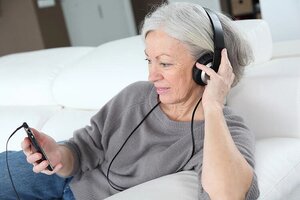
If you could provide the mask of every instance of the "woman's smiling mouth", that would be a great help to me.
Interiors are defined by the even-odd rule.
[[[157,94],[161,95],[166,94],[169,90],[171,88],[165,87],[156,87]]]

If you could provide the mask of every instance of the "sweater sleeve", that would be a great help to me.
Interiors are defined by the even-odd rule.
[[[249,164],[253,169],[254,175],[253,173],[253,178],[249,189],[246,195],[245,199],[248,200],[254,200],[258,198],[259,196],[259,191],[257,177],[255,171],[255,160],[254,156],[255,152],[255,137],[253,133],[249,129],[246,125],[241,117],[233,114],[231,110],[227,107],[225,107],[224,112],[224,113],[228,127],[235,144],[240,152],[244,157]]]
[[[245,199],[248,200],[256,200],[259,196],[259,191],[257,177],[254,169],[255,167],[255,161],[254,157],[255,149],[255,139],[254,135],[245,124],[242,118],[238,116],[233,114],[231,110],[227,107],[225,107],[224,110],[224,115],[231,135],[237,148],[247,161],[249,164],[253,169],[254,173],[252,181],[249,189],[246,195]],[[200,184],[199,199],[204,200],[210,200],[209,196]],[[200,181],[201,179],[201,173],[200,171],[199,175]]]
[[[74,163],[73,170],[71,174],[72,176],[76,174],[84,172],[95,168],[103,162],[104,156],[104,148],[102,142],[102,133],[103,127],[107,118],[107,110],[109,107],[109,103],[104,106],[101,110],[90,119],[90,125],[80,129],[74,131],[73,137],[66,141],[63,145],[69,148],[73,154],[74,158]]]

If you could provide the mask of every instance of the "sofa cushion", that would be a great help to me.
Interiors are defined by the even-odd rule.
[[[300,181],[300,139],[286,138],[267,138],[269,139],[258,140],[256,146],[256,169],[260,191],[260,199],[267,200],[277,200],[290,199],[286,197],[288,197],[291,193],[295,193],[295,190],[299,189]]]
[[[197,177],[198,177],[196,173],[192,171],[185,171],[173,174],[164,176],[144,183],[128,189],[124,191],[107,198],[104,200],[142,200],[140,199],[147,200],[193,200],[198,199],[198,182]]]
[[[147,80],[147,62],[145,61],[144,48],[143,42],[140,36],[136,36],[119,40],[100,45],[87,56],[80,60],[75,65],[71,65],[63,70],[57,78],[53,86],[53,94],[58,103],[66,107],[69,107],[85,109],[98,109],[103,106],[106,102],[126,86],[136,81],[143,80]]]
[[[99,110],[92,110],[72,109],[62,109],[52,115],[42,127],[40,130],[54,138],[57,141],[61,141],[66,140],[72,137],[75,130],[85,127],[85,126],[90,124],[90,118]]]
[[[243,78],[239,84],[232,89],[227,99],[227,103],[240,115],[244,118],[250,128],[255,134],[257,138],[262,138],[275,136],[292,137],[300,137],[300,73],[300,57],[275,59],[267,63],[253,67],[248,67]]]
[[[239,29],[243,34],[249,43],[253,50],[254,57],[254,61],[253,65],[264,63],[270,60],[272,56],[272,50],[273,46],[272,42],[272,38],[268,24],[263,20],[255,19],[257,20],[251,19],[253,20],[241,20],[235,21],[235,23]]]
[[[31,52],[21,53],[4,56],[0,58],[0,105],[55,105],[56,103],[52,96],[52,84],[57,75],[66,65],[71,63],[93,49],[92,47],[67,47],[65,48],[59,48],[35,51]]]

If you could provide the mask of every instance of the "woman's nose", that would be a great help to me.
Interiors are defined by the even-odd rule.
[[[148,80],[151,82],[155,82],[162,79],[162,77],[163,77],[161,72],[160,71],[160,70],[156,65],[152,64],[150,66],[149,64],[149,69]]]

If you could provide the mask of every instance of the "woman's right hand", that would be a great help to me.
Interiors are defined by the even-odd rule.
[[[37,162],[42,158],[42,154],[37,152],[31,143],[28,137],[25,138],[21,144],[23,151],[26,156],[27,160],[27,162],[33,165],[33,171],[36,173],[43,173],[49,175],[51,175],[59,171],[62,167],[62,157],[59,146],[54,139],[47,135],[32,128],[30,128],[39,144],[46,154],[49,160],[50,161],[44,160],[41,162]],[[53,167],[54,165],[54,170],[50,172],[47,168],[48,164],[49,165],[49,161]]]

